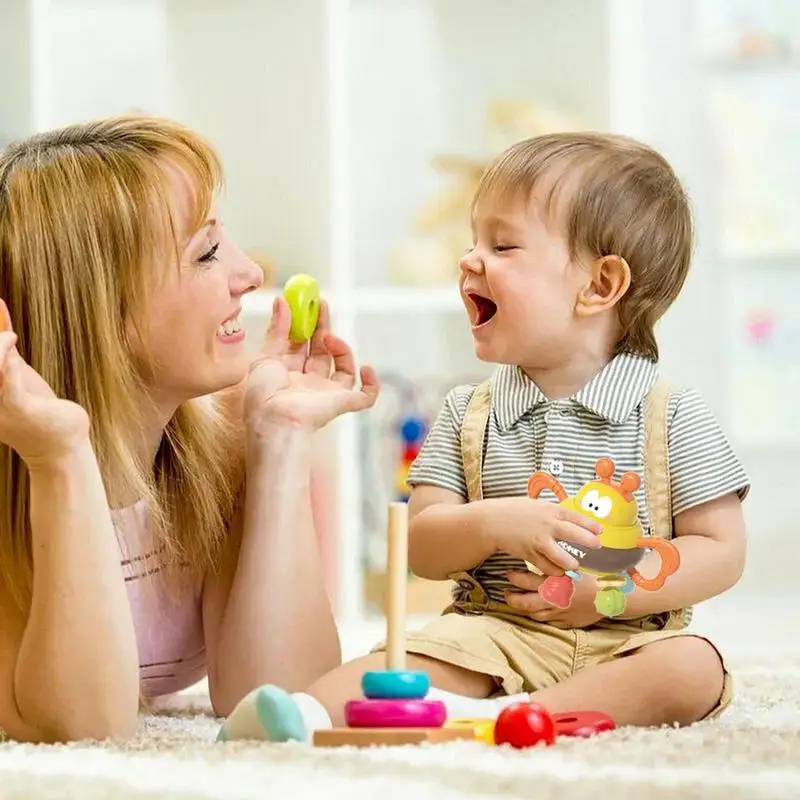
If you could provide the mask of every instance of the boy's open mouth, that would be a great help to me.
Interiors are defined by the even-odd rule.
[[[474,326],[477,327],[485,324],[491,320],[495,315],[497,311],[497,306],[492,300],[472,292],[467,294],[475,309],[475,313]]]

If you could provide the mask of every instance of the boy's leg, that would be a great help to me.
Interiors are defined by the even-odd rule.
[[[727,691],[724,665],[717,650],[706,639],[693,635],[683,635],[657,640],[633,650],[623,652],[611,660],[587,666],[562,682],[532,693],[532,701],[541,703],[553,713],[580,710],[598,710],[611,716],[618,726],[629,725],[644,726],[687,725],[707,717],[720,706]]]
[[[432,622],[421,631],[407,633],[406,669],[426,671],[432,684],[427,698],[444,701],[449,718],[495,718],[502,707],[516,701],[528,699],[529,695],[521,692],[523,679],[509,662],[528,648],[527,643],[509,633],[510,624],[484,616],[447,615]],[[224,723],[219,734],[219,740],[243,738],[283,741],[288,739],[307,740],[313,730],[344,725],[344,703],[362,697],[361,680],[364,672],[386,670],[386,656],[378,647],[375,652],[340,666],[318,680],[305,691],[290,695],[275,686],[260,687],[243,699]],[[500,691],[498,683],[503,685],[506,695],[490,697]]]

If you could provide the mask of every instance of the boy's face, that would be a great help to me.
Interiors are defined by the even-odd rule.
[[[473,247],[461,260],[460,290],[471,324],[477,357],[484,361],[513,364],[534,370],[555,367],[564,362],[578,343],[575,309],[578,296],[588,277],[584,269],[570,260],[566,238],[553,219],[548,219],[535,193],[529,203],[510,201],[485,202],[477,209],[473,222]]]

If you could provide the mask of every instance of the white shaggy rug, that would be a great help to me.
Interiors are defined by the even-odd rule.
[[[518,751],[465,742],[434,746],[336,750],[316,749],[295,744],[277,745],[241,743],[215,744],[218,723],[208,715],[208,702],[203,695],[184,695],[167,715],[142,717],[140,737],[125,746],[94,744],[63,746],[0,745],[0,798],[79,798],[83,800],[151,798],[162,800],[257,800],[290,796],[340,798],[351,800],[467,800],[471,798],[567,799],[592,797],[620,800],[775,798],[800,798],[800,654],[795,643],[799,628],[784,628],[782,640],[793,652],[767,651],[751,642],[735,657],[736,698],[733,706],[720,720],[681,730],[618,730],[590,740],[561,740],[555,747]],[[744,627],[736,626],[737,638]]]

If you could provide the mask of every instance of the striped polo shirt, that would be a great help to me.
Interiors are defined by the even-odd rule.
[[[498,365],[491,378],[491,409],[487,424],[483,465],[483,495],[486,499],[527,495],[527,481],[534,471],[547,471],[557,478],[570,497],[595,476],[595,464],[603,456],[614,460],[616,480],[625,471],[636,471],[643,479],[636,495],[640,520],[646,532],[650,527],[644,481],[644,398],[659,376],[656,362],[638,355],[622,354],[615,357],[581,389],[569,398],[550,400],[518,366]],[[673,517],[690,508],[735,491],[743,500],[749,489],[749,478],[711,410],[697,390],[684,389],[671,392],[668,405],[668,448]],[[407,477],[408,485],[430,484],[446,489],[468,499],[460,443],[461,424],[475,385],[459,385],[449,392]],[[514,588],[505,577],[506,570],[525,570],[524,562],[504,554],[497,554],[470,571],[493,600],[504,601],[504,590]],[[551,492],[543,492],[541,499],[557,502]]]

